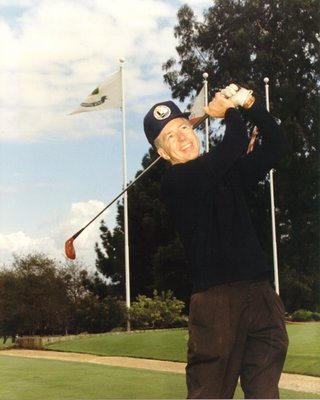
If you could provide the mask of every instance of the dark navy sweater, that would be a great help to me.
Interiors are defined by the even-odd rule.
[[[247,156],[248,137],[245,124],[239,110],[232,108],[228,109],[225,116],[226,128],[222,142],[207,153],[189,162],[170,166],[162,178],[161,187],[161,196],[167,207],[180,235],[186,251],[190,278],[195,292],[206,290],[210,286],[255,278],[272,273],[272,267],[267,264],[250,217],[245,198],[246,188],[261,181],[282,155],[287,145],[279,127],[268,111],[256,102],[250,109],[244,111],[246,117],[258,127],[262,143]]]

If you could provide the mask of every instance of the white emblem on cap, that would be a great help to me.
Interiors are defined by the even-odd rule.
[[[170,108],[165,105],[158,105],[154,110],[154,114],[153,112],[154,117],[158,120],[163,120],[167,118],[171,115],[171,111]]]

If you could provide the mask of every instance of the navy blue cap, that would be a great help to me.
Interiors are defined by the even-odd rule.
[[[164,102],[158,103],[153,106],[146,115],[144,119],[144,130],[149,143],[153,144],[155,139],[157,138],[161,131],[166,125],[170,121],[176,118],[182,117],[183,118],[188,118],[191,113],[183,113],[175,103],[171,101],[166,101]]]

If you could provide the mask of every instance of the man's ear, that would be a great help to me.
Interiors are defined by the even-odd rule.
[[[159,155],[160,156],[166,160],[170,160],[170,156],[167,153],[163,148],[159,147],[157,150],[157,151]]]

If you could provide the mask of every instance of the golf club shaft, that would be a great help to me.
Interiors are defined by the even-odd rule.
[[[150,169],[159,161],[161,157],[160,156],[154,160],[150,165],[137,176],[135,180],[125,187],[123,191],[118,194],[108,205],[104,208],[93,218],[82,228],[71,237],[71,239],[75,239],[93,222],[104,212],[117,200],[131,187]],[[195,129],[209,117],[206,113],[203,117],[193,125],[193,129]]]
[[[116,196],[111,202],[107,204],[107,206],[100,211],[95,217],[88,222],[85,226],[72,236],[73,239],[76,239],[82,232],[84,230],[93,222],[104,212],[117,200],[132,186],[136,183],[138,179],[139,179],[152,167],[159,161],[161,157],[160,156],[152,162],[146,169],[142,171],[140,175],[136,176],[138,177],[128,185],[127,185],[125,189]]]

